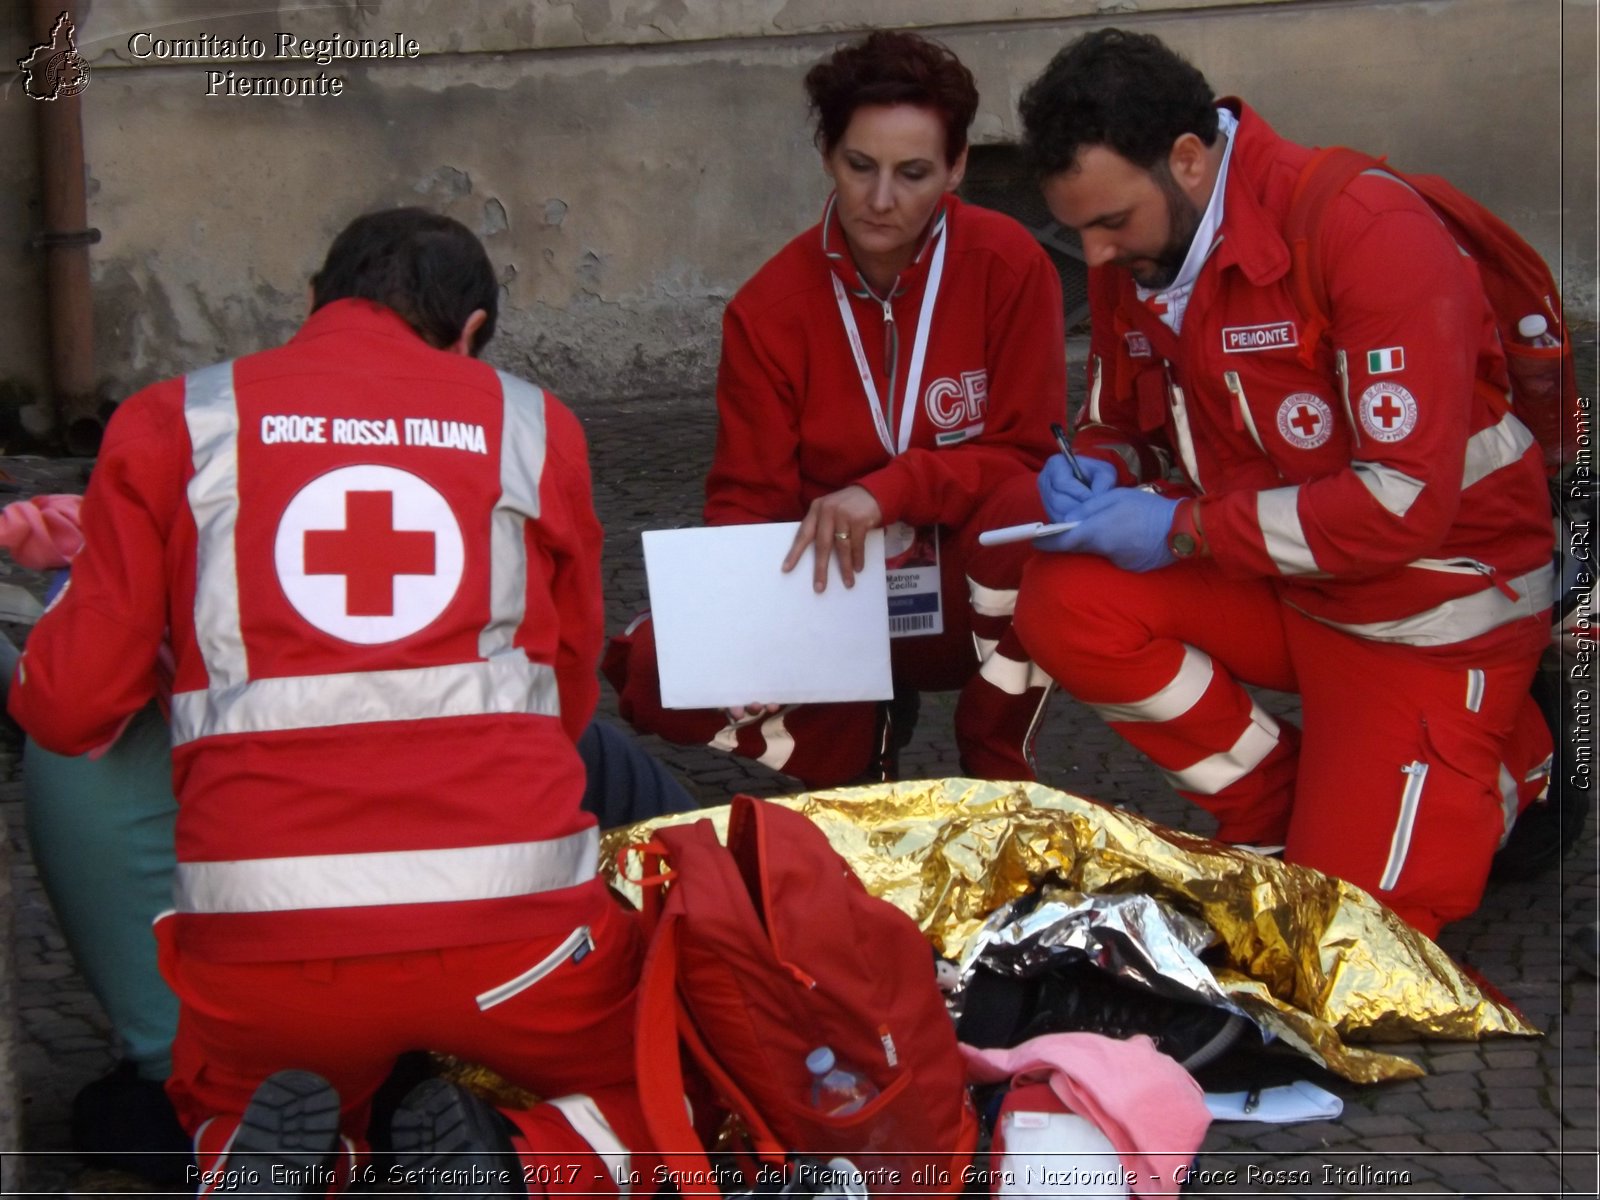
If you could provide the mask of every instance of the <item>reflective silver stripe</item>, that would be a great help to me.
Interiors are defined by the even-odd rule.
[[[1096,446],[1097,450],[1115,454],[1127,467],[1130,474],[1134,479],[1140,479],[1141,469],[1138,452],[1130,445],[1126,443],[1100,443]]]
[[[461,848],[297,856],[233,861],[179,862],[175,872],[174,895],[179,912],[204,914],[268,912],[453,902],[506,898],[576,887],[594,877],[597,865],[598,831],[593,827],[559,839]]]
[[[197,1194],[202,1197],[215,1194],[218,1190],[228,1187],[227,1157],[240,1131],[241,1126],[236,1125],[218,1152],[212,1168],[202,1176],[202,1185]],[[196,1148],[204,1145],[202,1140],[210,1126],[217,1118],[212,1117],[203,1122],[194,1135],[193,1143]]]
[[[1195,485],[1203,490],[1198,470],[1197,460],[1187,412],[1185,397],[1182,388],[1174,383],[1169,383],[1169,398],[1178,439],[1180,457],[1190,479]]]
[[[1499,765],[1498,782],[1501,796],[1503,828],[1499,846],[1503,847],[1509,838],[1517,817],[1520,797],[1518,783],[1504,763]]]
[[[1103,368],[1100,355],[1090,355],[1090,376],[1089,395],[1087,405],[1087,418],[1089,422],[1099,423],[1101,419],[1100,408]]]
[[[1425,778],[1428,771],[1428,763],[1415,762],[1399,769],[1407,776],[1402,795],[1398,817],[1392,834],[1388,860],[1377,887],[1381,890],[1392,890],[1397,883],[1406,860]]]
[[[519,994],[548,975],[579,952],[580,948],[594,949],[595,943],[590,926],[584,925],[575,929],[557,947],[538,962],[512,979],[478,995],[474,1001],[481,1012],[498,1005]]]
[[[1037,733],[1043,719],[1050,698],[1056,687],[1052,679],[1042,690],[1021,747],[1024,760],[1037,776],[1038,770],[1034,749]]]
[[[1516,620],[1534,616],[1551,607],[1554,595],[1554,568],[1546,565],[1508,582],[1519,598],[1514,601],[1494,587],[1452,600],[1418,614],[1393,620],[1367,623],[1343,623],[1327,620],[1312,613],[1307,614],[1329,626],[1370,640],[1421,646],[1441,646],[1468,640]]]
[[[1352,465],[1358,479],[1385,510],[1397,517],[1404,517],[1425,486],[1424,482],[1409,476],[1387,464],[1365,461],[1354,461]]]
[[[604,1163],[622,1198],[631,1195],[631,1158],[628,1148],[623,1144],[594,1100],[587,1095],[575,1094],[551,1099],[547,1103],[561,1112],[568,1123],[591,1147]]]
[[[1468,711],[1476,713],[1480,711],[1485,689],[1485,672],[1481,669],[1468,669],[1466,707]]]
[[[284,731],[365,723],[507,713],[559,716],[559,693],[552,667],[531,662],[512,642],[525,614],[527,566],[524,525],[539,514],[538,490],[546,453],[543,392],[532,385],[502,372],[501,494],[491,524],[490,617],[478,640],[485,661],[392,671],[251,679],[242,636],[234,535],[238,511],[238,415],[231,362],[197,371],[186,379],[185,412],[196,470],[187,493],[198,531],[195,630],[210,686],[173,696],[172,727],[175,746],[209,736]]]
[[[1214,678],[1214,665],[1208,654],[1185,644],[1183,661],[1173,679],[1156,692],[1142,700],[1120,703],[1089,703],[1104,720],[1130,722],[1160,722],[1172,720],[1187,713],[1202,696]]]
[[[1535,443],[1534,435],[1513,415],[1508,413],[1495,425],[1480,431],[1469,438],[1466,446],[1462,484],[1463,490],[1477,483],[1495,471],[1518,461]]]
[[[503,654],[490,662],[474,662],[413,669],[259,679],[230,688],[178,693],[172,697],[172,733],[174,746],[213,736],[290,731],[367,723],[515,713],[559,717],[559,696],[554,669]]]
[[[1267,554],[1283,575],[1317,573],[1319,567],[1308,545],[1298,513],[1298,486],[1264,490],[1256,494],[1257,517]]]
[[[967,577],[971,609],[981,615],[995,617],[1008,617],[1014,614],[1018,593],[1017,589],[996,589],[986,587]]]
[[[208,678],[215,687],[241,685],[248,677],[248,663],[241,633],[235,551],[235,528],[238,510],[238,470],[237,453],[238,415],[233,379],[233,363],[229,361],[194,371],[185,379],[184,414],[190,440],[194,474],[187,487],[187,498],[197,529],[195,635]]]
[[[1170,783],[1179,789],[1203,795],[1214,795],[1245,776],[1265,759],[1279,742],[1279,727],[1272,717],[1252,703],[1250,722],[1234,745],[1227,751],[1212,755],[1189,767],[1180,770],[1163,772]]]
[[[1099,441],[1094,445],[1095,452],[1114,454],[1125,464],[1131,476],[1137,480],[1141,477],[1140,457],[1138,451],[1131,445],[1125,442],[1111,442]],[[1079,433],[1096,426],[1093,422],[1086,421],[1080,426]],[[1163,467],[1167,457],[1164,451],[1156,450],[1156,456],[1163,461]],[[1164,468],[1156,477],[1166,474]],[[1109,430],[1111,428],[1103,425],[1098,428]]]
[[[1264,453],[1265,449],[1259,434],[1238,372],[1230,370],[1223,373],[1225,384],[1235,398],[1247,431],[1259,450]]]
[[[784,719],[786,708],[762,721],[760,731],[765,743],[765,750],[756,760],[775,770],[784,770],[796,747],[793,736],[788,730]]]
[[[508,654],[525,661],[524,652],[512,645],[526,612],[527,561],[525,537],[526,522],[540,516],[539,492],[547,449],[544,393],[538,387],[505,372],[497,372],[502,388],[502,428],[500,452],[501,494],[493,511],[490,530],[490,619],[479,638],[479,651],[486,659]]]
[[[1052,681],[1042,669],[1030,661],[1018,660],[995,653],[985,659],[979,669],[979,676],[1006,694],[1016,696],[1024,695],[1031,688],[1048,686]]]

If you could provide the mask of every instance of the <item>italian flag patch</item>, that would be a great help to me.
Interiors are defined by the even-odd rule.
[[[1367,373],[1373,375],[1396,372],[1404,368],[1404,354],[1402,346],[1367,351]]]

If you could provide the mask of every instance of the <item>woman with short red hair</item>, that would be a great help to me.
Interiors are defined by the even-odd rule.
[[[1009,626],[1026,544],[980,548],[979,531],[1044,518],[1033,479],[1053,447],[1049,425],[1065,415],[1064,333],[1059,278],[1043,250],[1016,221],[955,197],[967,166],[967,134],[979,101],[971,73],[949,49],[914,34],[879,30],[813,66],[805,79],[824,171],[834,184],[819,224],[794,238],[739,291],[726,309],[717,391],[719,429],[704,513],[708,525],[800,521],[784,570],[809,569],[820,592],[833,558],[847,586],[864,566],[865,535],[883,527],[888,557],[938,562],[925,590],[895,589],[890,606],[896,704],[749,705],[723,712],[662,710],[649,621],[614,641],[605,668],[621,694],[621,713],[644,731],[730,750],[822,787],[874,774],[892,779],[894,750],[905,741],[916,691],[961,688],[955,734],[964,772],[984,778],[1032,779],[1031,742],[1050,682],[1031,665]]]

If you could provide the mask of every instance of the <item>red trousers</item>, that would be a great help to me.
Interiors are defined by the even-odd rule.
[[[1536,635],[1474,661],[1415,647],[1367,641],[1323,625],[1285,605],[1272,582],[1227,580],[1210,562],[1181,563],[1145,574],[1127,572],[1096,556],[1040,554],[1028,567],[1016,616],[1018,633],[1037,662],[1066,691],[1090,706],[1164,771],[1176,790],[1216,815],[1223,842],[1286,845],[1285,858],[1360,885],[1428,935],[1477,908],[1494,852],[1517,812],[1539,794],[1548,777],[1550,735],[1527,692],[1539,657]],[[1301,694],[1303,730],[1275,719],[1256,705],[1244,684]]]
[[[617,1194],[615,1169],[657,1161],[637,1156],[648,1143],[633,1083],[634,994],[644,946],[636,915],[602,895],[584,935],[444,948],[425,952],[285,962],[214,962],[181,953],[172,936],[170,918],[157,923],[163,971],[181,1003],[168,1089],[182,1123],[194,1136],[199,1170],[215,1170],[257,1084],[276,1071],[293,1068],[317,1072],[336,1087],[341,1101],[341,1129],[353,1155],[338,1168],[339,1183],[366,1179],[371,1168],[360,1161],[372,1097],[400,1053],[424,1048],[483,1065],[551,1102],[506,1113],[530,1148],[521,1154],[529,1193]]]
[[[896,692],[961,690],[955,717],[955,736],[964,772],[977,778],[1033,780],[1032,742],[1051,683],[1028,659],[1011,627],[1017,587],[1032,545],[979,546],[977,536],[984,530],[1045,519],[1033,474],[1023,474],[990,495],[961,528],[940,528],[941,593],[944,627],[941,635],[895,638],[890,648]],[[878,705],[872,702],[790,705],[772,715],[731,724],[721,710],[669,710],[662,707],[653,627],[647,614],[610,642],[602,668],[620,696],[619,711],[635,728],[683,744],[702,744],[754,759],[814,787],[834,786],[860,778],[885,746]]]

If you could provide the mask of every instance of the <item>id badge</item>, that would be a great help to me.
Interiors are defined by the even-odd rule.
[[[913,527],[902,521],[885,526],[885,551],[890,637],[894,638],[943,634],[939,557],[939,531],[936,525]]]

